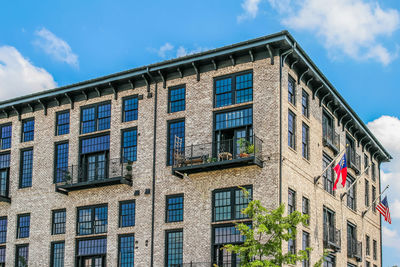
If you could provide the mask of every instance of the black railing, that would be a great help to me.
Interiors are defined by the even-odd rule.
[[[323,238],[323,242],[325,247],[327,248],[331,248],[336,250],[340,250],[341,248],[341,231],[332,226],[324,225]]]
[[[348,165],[349,167],[354,169],[356,172],[360,172],[361,168],[361,158],[359,154],[353,149],[350,147],[349,146],[346,150],[346,153]]]
[[[218,162],[227,162],[239,159],[254,158],[261,160],[262,156],[262,140],[255,136],[244,138],[237,138],[201,144],[192,145],[181,148],[175,148],[173,156],[173,168],[177,168],[185,166],[190,166]]]
[[[331,148],[336,152],[338,153],[339,152],[340,136],[332,127],[327,124],[324,124],[323,127],[323,144]]]
[[[221,267],[238,267],[241,265],[238,263],[223,262],[222,264],[218,264],[214,262],[189,262],[191,263],[173,264],[169,264],[166,266],[171,267],[216,267],[214,266]]]
[[[348,240],[348,250],[347,254],[349,256],[347,257],[354,258],[358,261],[361,261],[362,259],[362,243],[361,241],[357,241],[355,238],[352,238]]]
[[[103,181],[108,179],[120,177],[130,180],[132,179],[132,163],[124,161],[119,158],[115,159],[109,159],[104,161],[88,162],[77,165],[72,165],[64,168],[60,168],[56,170],[56,183],[58,186],[63,185],[69,185],[83,183],[87,183],[99,181]]]

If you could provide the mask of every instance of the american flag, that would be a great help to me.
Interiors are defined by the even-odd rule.
[[[383,216],[388,223],[391,224],[391,221],[389,207],[387,200],[387,199],[386,195],[385,197],[376,207],[376,208]]]

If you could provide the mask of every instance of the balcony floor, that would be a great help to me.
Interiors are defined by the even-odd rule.
[[[56,185],[56,191],[60,193],[67,194],[71,191],[93,188],[108,186],[120,184],[125,184],[131,186],[132,186],[132,181],[129,179],[122,177],[116,177],[114,178],[109,178],[100,180],[88,181],[71,184]]]
[[[172,167],[172,174],[180,178],[183,178],[184,174],[191,174],[195,173],[211,171],[232,168],[245,166],[256,165],[262,168],[263,166],[263,161],[254,156],[251,157],[239,158],[230,160],[226,160],[208,163],[207,163],[177,167]]]

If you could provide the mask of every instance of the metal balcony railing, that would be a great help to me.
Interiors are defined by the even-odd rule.
[[[323,240],[324,245],[326,248],[330,248],[334,249],[338,251],[341,249],[341,231],[332,226],[324,225]]]
[[[330,126],[326,124],[324,124],[323,127],[323,145],[329,147],[337,153],[339,152],[340,142],[340,135]]]
[[[361,261],[362,259],[362,242],[357,240],[353,238],[352,238],[348,240],[348,254],[347,252],[348,257],[353,258],[354,258],[358,261]]]
[[[346,154],[347,158],[348,166],[353,169],[357,172],[359,173],[361,170],[361,158],[359,154],[353,149],[350,147],[349,146],[346,150]]]
[[[240,263],[239,262],[235,263],[227,262],[223,262],[222,264],[218,264],[214,262],[189,262],[191,263],[173,264],[169,264],[166,266],[173,267],[212,267],[216,266],[221,267],[239,267],[240,265]]]
[[[244,159],[257,159],[261,161],[262,157],[262,140],[254,135],[255,136],[244,138],[236,138],[232,139],[200,144],[192,145],[180,148],[175,148],[173,155],[173,168],[188,167],[206,164],[221,163]]]
[[[103,182],[110,179],[117,178],[123,178],[127,180],[132,180],[132,163],[124,161],[119,158],[114,159],[108,159],[104,161],[89,162],[77,165],[72,165],[65,168],[60,168],[56,170],[56,182],[57,186],[80,184],[85,183],[89,183],[94,184],[97,182]]]

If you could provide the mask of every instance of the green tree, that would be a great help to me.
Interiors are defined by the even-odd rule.
[[[297,225],[301,223],[307,224],[308,215],[303,215],[299,212],[295,211],[287,216],[284,216],[285,207],[282,203],[276,210],[269,210],[262,206],[259,200],[252,200],[246,208],[242,210],[242,213],[248,216],[252,221],[252,227],[242,223],[236,224],[236,227],[244,237],[244,243],[237,245],[227,244],[222,248],[232,252],[238,254],[241,259],[241,266],[246,267],[279,267],[283,264],[293,264],[308,258],[308,254],[312,248],[298,251],[297,254],[289,253],[283,253],[282,248],[282,240],[286,241],[296,238],[297,229]],[[322,265],[323,259],[322,257],[314,266],[318,267]],[[245,192],[245,196],[248,197],[248,192],[242,188]]]

